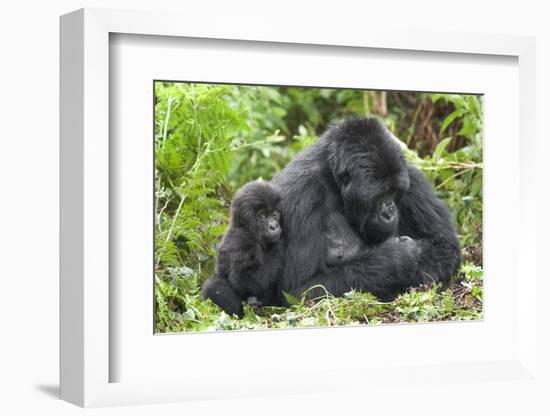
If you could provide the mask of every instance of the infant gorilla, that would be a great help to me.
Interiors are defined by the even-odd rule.
[[[345,217],[341,214],[337,212],[331,212],[325,219],[325,234],[327,250],[326,251],[326,261],[327,265],[333,265],[351,261],[359,257],[366,252],[366,247],[357,234],[351,228]]]
[[[368,248],[358,235],[351,227],[349,223],[341,211],[336,209],[336,201],[330,201],[333,203],[328,203],[328,212],[325,212],[324,227],[324,234],[326,242],[326,265],[331,266],[356,260],[368,252]],[[393,236],[397,231],[397,221],[395,221],[394,231],[390,233],[391,237],[385,241],[395,240],[400,243],[404,243],[408,249],[414,249],[414,242],[409,236]],[[391,206],[383,207],[387,211],[386,215],[397,215],[395,207]]]
[[[246,300],[251,305],[272,305],[277,303],[277,281],[283,270],[283,250],[281,238],[280,195],[272,185],[264,181],[257,181],[246,184],[235,195],[231,204],[231,217],[229,226],[218,248],[216,269],[217,275],[207,280],[203,286],[202,294],[204,298],[209,298],[228,313],[243,317],[242,302]]]

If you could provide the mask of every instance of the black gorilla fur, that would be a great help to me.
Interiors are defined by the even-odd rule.
[[[365,252],[366,248],[363,242],[358,235],[351,228],[346,218],[335,210],[328,213],[324,220],[324,225],[325,229],[324,233],[326,240],[327,249],[326,258],[326,264],[331,265],[340,264],[354,260],[361,256]]]
[[[230,224],[219,245],[216,268],[216,276],[207,280],[203,286],[202,296],[210,299],[228,313],[242,317],[243,311],[242,303],[245,299],[254,304],[267,305],[278,303],[278,279],[282,276],[284,255],[281,238],[280,196],[276,189],[267,182],[257,181],[246,184],[235,195],[232,202]]]
[[[321,285],[334,295],[338,297],[353,289],[372,293],[384,300],[389,300],[410,287],[427,282],[447,282],[460,265],[461,253],[457,235],[448,208],[435,195],[427,179],[420,171],[405,160],[397,141],[377,118],[349,119],[328,129],[319,140],[296,156],[271,182],[280,190],[285,242],[284,257],[285,267],[279,289],[298,297],[313,285]],[[368,248],[354,247],[354,243],[344,243],[343,250],[353,254],[342,262],[326,260],[332,249],[334,228],[338,221],[326,223],[332,212],[347,220],[339,234],[355,232]],[[309,291],[310,296],[319,296],[324,292],[320,289]]]

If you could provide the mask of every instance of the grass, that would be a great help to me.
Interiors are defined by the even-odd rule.
[[[326,327],[349,325],[376,325],[390,323],[448,321],[479,320],[483,318],[483,273],[482,268],[466,261],[448,287],[443,288],[440,284],[415,288],[401,295],[391,302],[381,302],[370,294],[352,291],[339,298],[327,294],[314,300],[298,299],[288,296],[290,307],[266,307],[254,308],[245,304],[245,314],[243,319],[229,316],[209,300],[201,300],[197,290],[190,289],[195,285],[192,273],[182,278],[189,281],[167,287],[173,292],[163,294],[162,300],[169,303],[164,305],[158,305],[162,314],[157,314],[157,332],[180,332],[250,330],[281,328]],[[179,296],[177,287],[186,291]],[[174,310],[185,310],[180,313]]]

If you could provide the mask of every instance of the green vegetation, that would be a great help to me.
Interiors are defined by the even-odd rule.
[[[155,227],[155,315],[157,332],[170,332],[368,324],[448,320],[482,319],[482,105],[480,96],[399,92],[374,92],[349,90],[258,87],[156,82],[155,87],[156,222]],[[270,179],[302,149],[315,141],[328,124],[342,118],[347,114],[379,116],[402,141],[407,157],[429,176],[439,197],[447,202],[453,213],[459,232],[465,260],[462,268],[448,288],[434,287],[416,288],[389,303],[378,302],[371,294],[351,292],[341,299],[328,294],[314,301],[289,298],[290,308],[267,307],[256,309],[247,306],[243,320],[230,317],[209,301],[201,301],[199,292],[202,282],[214,272],[216,247],[227,226],[229,204],[233,193],[246,182],[259,178]]]

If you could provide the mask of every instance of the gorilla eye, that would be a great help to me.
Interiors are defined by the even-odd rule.
[[[345,185],[348,185],[351,179],[351,178],[348,172],[344,172],[340,177],[341,182]]]
[[[265,211],[261,211],[259,214],[260,218],[263,220],[265,220],[267,216],[266,215]]]

